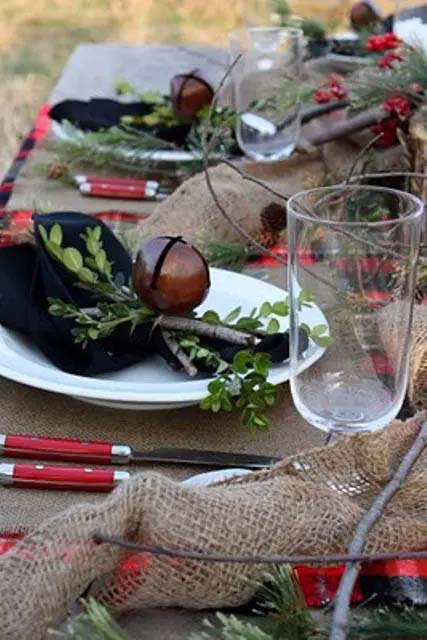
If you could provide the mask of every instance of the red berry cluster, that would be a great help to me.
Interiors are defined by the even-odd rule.
[[[381,134],[381,135],[376,144],[382,148],[390,146],[398,142],[397,131],[399,120],[404,119],[411,111],[411,102],[404,96],[391,96],[384,101],[383,106],[384,110],[390,113],[390,116],[383,119],[372,126],[371,131],[376,135]]]
[[[409,101],[406,97],[402,96],[391,96],[385,100],[383,104],[383,108],[387,111],[395,115],[403,117],[409,114],[411,110],[411,105]]]
[[[366,46],[367,51],[380,51],[396,49],[401,43],[401,39],[394,33],[389,32],[381,35],[370,35],[367,41]]]
[[[393,68],[392,62],[395,61],[402,61],[403,57],[399,54],[394,52],[387,52],[378,60],[377,65],[380,68]]]
[[[396,117],[391,116],[380,121],[371,126],[371,131],[376,135],[380,135],[380,136],[376,143],[378,147],[383,148],[391,146],[398,142],[397,131],[397,127],[398,121]]]
[[[328,79],[328,83],[326,87],[321,87],[316,90],[313,95],[314,100],[319,103],[325,103],[331,100],[336,99],[342,99],[346,96],[346,92],[344,88],[341,83],[341,76],[338,74],[331,74]]]

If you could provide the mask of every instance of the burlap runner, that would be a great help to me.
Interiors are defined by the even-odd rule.
[[[267,554],[305,553],[312,554],[344,551],[363,512],[364,507],[387,481],[402,455],[415,437],[424,414],[406,423],[396,422],[380,433],[348,436],[329,446],[288,458],[271,470],[248,475],[221,485],[202,488],[184,486],[156,474],[143,473],[122,485],[100,504],[75,507],[47,522],[20,542],[0,559],[0,612],[4,640],[43,640],[48,625],[56,623],[88,585],[92,584],[92,593],[112,610],[123,611],[144,607],[175,606],[196,609],[241,605],[253,595],[263,570],[262,565],[218,563],[125,553],[118,547],[106,543],[96,544],[93,538],[95,531],[140,542],[150,541],[161,546],[210,553]],[[365,548],[367,552],[425,548],[427,539],[427,455],[424,451],[407,480],[369,535]]]

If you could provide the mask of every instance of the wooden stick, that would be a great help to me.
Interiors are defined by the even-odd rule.
[[[378,108],[363,112],[351,118],[338,123],[332,128],[322,131],[318,131],[313,133],[303,141],[313,146],[317,146],[327,142],[341,138],[361,130],[389,116],[388,112],[381,108]]]
[[[172,316],[161,315],[152,319],[156,326],[169,330],[185,331],[226,341],[234,344],[238,344],[246,346],[256,346],[260,340],[252,333],[239,330],[226,326],[213,324],[200,320],[183,316]],[[100,310],[96,307],[80,308],[80,312],[92,317],[100,316]]]
[[[356,156],[352,164],[345,180],[345,184],[349,184],[351,180],[357,166],[360,161],[363,157],[379,139],[384,135],[381,131],[380,133],[373,137],[359,152]]]
[[[323,115],[328,114],[336,110],[344,108],[349,105],[346,100],[335,100],[337,101],[332,101],[325,104],[313,106],[303,113],[301,120],[302,125],[307,123],[314,119]]]
[[[399,466],[384,489],[376,496],[371,505],[359,522],[355,530],[354,536],[348,548],[348,554],[355,556],[361,554],[366,543],[367,537],[372,528],[381,517],[386,506],[402,485],[414,464],[427,444],[427,420],[422,420],[418,433],[413,443],[403,457]],[[336,595],[330,636],[330,640],[346,640],[347,636],[348,620],[350,605],[350,600],[360,567],[358,562],[352,560],[346,567],[340,582]]]
[[[161,331],[162,336],[164,341],[171,352],[175,356],[182,366],[183,368],[190,377],[193,377],[198,374],[198,370],[190,360],[185,352],[169,331]]]
[[[163,328],[192,333],[226,341],[235,344],[246,346],[254,346],[260,342],[259,338],[249,333],[221,325],[217,325],[191,318],[176,316],[169,316],[163,315],[158,317],[157,322],[158,326]]]

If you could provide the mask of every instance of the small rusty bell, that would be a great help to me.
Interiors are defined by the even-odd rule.
[[[132,280],[134,288],[139,298],[157,312],[164,314],[175,314],[186,313],[199,305],[206,297],[210,287],[209,269],[206,261],[198,250],[188,243],[181,237],[159,236],[144,242],[138,251],[132,272]]]

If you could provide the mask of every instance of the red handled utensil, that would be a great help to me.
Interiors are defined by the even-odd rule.
[[[114,489],[121,481],[129,479],[130,475],[127,471],[120,470],[66,466],[22,463],[0,463],[0,484],[2,485],[20,488],[67,490],[108,492]]]
[[[120,185],[116,184],[100,183],[93,184],[89,183],[82,183],[79,188],[80,193],[85,196],[100,197],[124,199],[141,200],[153,200],[164,199],[168,194],[161,193],[156,189],[150,188],[146,186],[144,187]]]
[[[20,434],[0,434],[0,455],[6,457],[49,460],[56,461],[102,464],[122,464],[152,462],[157,463],[184,464],[222,468],[227,467],[236,467],[252,469],[261,469],[275,464],[281,458],[248,454],[202,450],[175,448],[159,448],[143,451],[137,451],[128,445],[101,441],[84,441],[73,438],[58,438]]]
[[[73,178],[75,182],[78,186],[85,183],[92,184],[105,184],[127,186],[152,189],[156,190],[160,187],[159,181],[130,178],[125,178],[110,176],[97,176],[85,175],[79,174],[81,175],[74,175]]]

